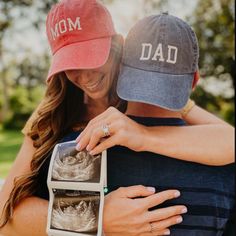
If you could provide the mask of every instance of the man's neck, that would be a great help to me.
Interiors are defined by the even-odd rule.
[[[163,108],[152,105],[141,103],[134,102],[130,102],[129,101],[128,106],[126,113],[128,115],[136,116],[141,117],[166,118],[182,118],[181,113],[164,109]]]

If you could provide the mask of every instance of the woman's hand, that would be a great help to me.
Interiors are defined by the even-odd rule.
[[[135,122],[125,115],[117,110],[116,108],[110,106],[106,111],[89,122],[89,123],[85,129],[76,140],[78,142],[77,149],[79,151],[85,149],[91,153],[91,155],[95,155],[100,153],[105,150],[116,145],[124,146],[135,151],[140,151],[142,147],[142,142],[143,136],[145,132],[145,127]],[[103,127],[104,125],[108,127],[110,135],[104,140],[104,134]]]
[[[105,200],[103,222],[103,227],[105,236],[138,236],[169,235],[170,233],[169,227],[181,223],[183,219],[180,215],[187,212],[187,208],[184,206],[174,206],[151,211],[148,210],[155,206],[159,205],[168,200],[176,198],[180,196],[179,190],[170,190],[154,194],[156,189],[148,188],[141,186],[131,186],[133,187],[121,188],[113,192],[106,196]]]

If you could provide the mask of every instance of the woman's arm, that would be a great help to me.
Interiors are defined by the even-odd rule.
[[[188,113],[187,111],[187,114],[183,116],[183,119],[190,125],[205,125],[209,124],[222,125],[230,127],[233,129],[233,127],[221,119],[205,110],[200,107],[196,105],[194,105]]]
[[[30,197],[21,201],[21,202],[14,210],[12,220],[5,225],[2,229],[0,227],[0,235],[7,236],[30,236],[34,235],[41,236],[47,236],[46,229],[47,219],[48,205],[48,201],[35,197]]]
[[[178,159],[209,165],[213,165],[217,166],[229,164],[234,162],[234,128],[225,122],[215,116],[196,106],[194,106],[185,118],[187,123],[188,123],[192,126],[180,127],[146,127],[138,124],[114,108],[110,108],[102,114],[91,121],[86,128],[77,139],[78,144],[77,149],[80,150],[86,148],[93,154],[97,154],[106,149],[116,145],[124,146],[136,151],[148,151],[164,155]],[[105,124],[108,124],[110,130],[111,136],[99,143],[104,135],[101,127]]]
[[[157,152],[164,155],[187,161],[190,161],[207,165],[217,166],[226,165],[234,162],[234,155],[235,151],[234,146],[234,128],[215,117],[211,117],[212,115],[208,117],[204,110],[197,107],[191,111],[189,116],[185,118],[190,123],[194,122],[195,125],[183,127],[163,127],[145,128],[144,134],[145,140],[140,150],[147,150],[153,152]],[[195,115],[192,120],[190,117],[196,110],[199,110],[198,116],[203,115],[199,120],[200,124],[196,125],[198,121]],[[204,116],[206,116],[206,123],[201,123]]]
[[[42,236],[46,236],[46,227],[47,205],[47,201],[37,198],[31,197],[23,200],[14,210],[13,217],[4,227],[0,228],[0,235],[7,236],[30,236],[35,235]],[[8,176],[3,187],[0,192],[0,216],[2,216],[3,207],[8,199],[13,188],[14,184],[14,179],[19,176],[26,174],[30,172],[30,165],[32,157],[35,151],[32,140],[26,136],[24,139],[23,143],[14,163]]]

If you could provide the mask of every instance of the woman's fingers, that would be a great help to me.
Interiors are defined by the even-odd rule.
[[[84,149],[88,146],[89,146],[89,150],[92,150],[104,136],[104,133],[102,128],[104,125],[108,125],[110,133],[116,134],[118,132],[117,128],[116,130],[111,126],[120,126],[121,121],[125,122],[124,119],[126,116],[113,107],[110,107],[103,113],[92,120],[78,137],[77,136],[76,142],[78,142],[78,144],[76,148],[79,152],[80,151]],[[90,140],[93,139],[92,141]]]
[[[146,226],[146,231],[144,235],[170,235],[170,230],[168,228],[174,225],[182,223],[183,219],[184,218],[180,215],[172,217],[171,217],[167,219],[150,223]]]
[[[155,193],[155,188],[151,187],[147,187],[140,185],[136,185],[138,186],[122,187],[117,190],[118,191],[112,192],[118,194],[120,197],[131,198],[131,199],[139,197],[146,197],[151,195]]]
[[[157,236],[170,235],[170,230],[167,228],[158,229],[156,226],[156,223],[152,223],[150,224],[151,223],[147,224],[143,227],[141,231],[143,232],[140,233],[135,235],[146,236]]]
[[[168,228],[174,225],[179,224],[183,222],[183,217],[180,215],[176,216],[160,221],[154,222],[151,223],[153,232],[156,232],[163,231]]]
[[[147,221],[148,222],[152,222],[159,221],[170,218],[171,217],[184,214],[187,213],[187,208],[184,206],[173,206],[171,207],[163,208],[156,210],[150,211],[146,213],[147,216],[145,217]]]
[[[101,141],[105,142],[107,139],[106,148],[106,149],[109,148],[113,145],[114,146],[115,142],[114,144],[116,133],[117,135],[115,123],[108,125],[109,132],[111,136],[107,137],[103,140],[102,140],[104,137],[104,132],[102,128],[102,125],[100,128],[96,128],[91,134],[91,136],[89,140],[89,142],[87,146],[87,151],[89,151],[89,152],[95,148],[98,144]],[[99,152],[96,152],[96,154],[100,153],[105,150],[105,149],[104,149]],[[92,155],[94,155],[93,153]]]
[[[103,125],[99,123],[95,123],[87,126],[84,131],[83,131],[79,137],[79,140],[78,138],[76,139],[80,141],[79,142],[76,147],[77,150],[80,151],[84,149],[86,149],[89,151],[93,149],[94,148],[94,144],[95,142],[95,146],[104,136],[104,133],[102,127]],[[105,120],[103,124],[106,122],[106,124],[108,124],[108,120]],[[90,143],[91,141],[92,139],[92,143]],[[109,129],[110,131],[110,126]]]
[[[166,191],[160,192],[153,195],[144,199],[143,198],[144,205],[145,203],[145,208],[148,209],[154,207],[163,203],[168,200],[174,199],[179,197],[182,194],[177,190],[168,190]]]
[[[90,152],[91,155],[96,155],[102,152],[107,149],[112,147],[118,144],[118,137],[115,135],[110,137],[106,139],[105,139],[100,143],[91,151]]]

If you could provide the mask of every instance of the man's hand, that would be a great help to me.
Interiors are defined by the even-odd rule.
[[[180,192],[176,190],[170,190],[158,193],[155,194],[155,189],[142,186],[131,186],[133,187],[121,188],[113,192],[106,196],[105,201],[103,221],[103,229],[106,236],[138,236],[169,235],[170,233],[169,227],[173,225],[181,223],[183,219],[182,220],[181,214],[187,213],[187,208],[184,206],[174,206],[151,211],[149,209],[162,203],[168,200],[176,198],[180,196]]]

